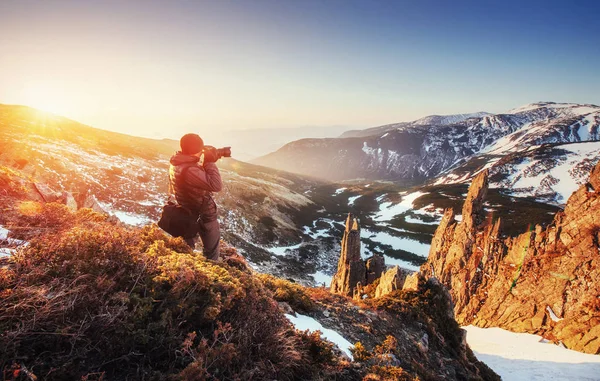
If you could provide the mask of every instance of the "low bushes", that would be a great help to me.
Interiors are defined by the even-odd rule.
[[[72,379],[140,379],[149,380],[178,379],[193,380],[330,379],[344,367],[318,337],[295,331],[279,310],[272,294],[235,253],[230,247],[223,252],[234,256],[221,262],[214,262],[190,251],[182,240],[168,237],[157,228],[130,229],[110,222],[103,216],[85,210],[71,214],[57,206],[48,205],[32,216],[23,216],[23,221],[35,226],[53,222],[54,226],[48,233],[32,238],[29,245],[13,256],[11,265],[0,270],[0,363],[6,380],[26,376],[25,370],[45,380]],[[279,283],[276,279],[263,278],[269,288]]]
[[[260,274],[258,276],[267,288],[273,292],[273,296],[276,301],[288,303],[295,311],[304,312],[308,312],[314,309],[314,303],[306,292],[306,288],[302,286],[280,278],[278,278],[268,274]]]

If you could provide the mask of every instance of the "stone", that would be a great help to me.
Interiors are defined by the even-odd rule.
[[[82,206],[83,208],[87,208],[91,209],[95,212],[103,214],[109,214],[102,207],[99,203],[94,195],[88,195],[85,199]]]
[[[595,192],[600,192],[600,166],[596,165],[592,170],[590,176],[589,182],[590,184],[593,188]]]
[[[63,192],[62,199],[63,202],[71,212],[75,212],[78,210],[78,206],[76,201],[72,193],[68,192]]]
[[[296,316],[296,314],[292,307],[286,302],[278,302],[278,306],[281,312],[285,314],[290,314],[288,315]]]
[[[24,198],[31,201],[41,202],[45,202],[44,198],[43,197],[39,192],[37,188],[34,183],[28,182],[22,181],[24,182],[19,182],[22,187],[24,191]]]
[[[385,272],[381,277],[378,285],[375,292],[375,297],[378,298],[382,296],[386,295],[396,290],[401,289],[403,284],[406,277],[406,274],[396,265]]]
[[[370,284],[381,277],[382,274],[385,270],[385,258],[380,255],[376,254],[366,260],[366,284]]]
[[[407,276],[406,277],[402,287],[402,291],[403,290],[417,291],[419,288],[420,278],[420,273],[416,272]]]
[[[52,202],[57,202],[61,199],[62,195],[62,194],[51,189],[48,185],[41,183],[34,183],[34,186],[37,191],[45,202],[49,203]]]

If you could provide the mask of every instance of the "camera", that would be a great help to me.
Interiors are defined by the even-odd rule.
[[[205,153],[208,151],[214,152],[214,158],[213,155],[210,155],[211,158],[210,161],[216,161],[224,157],[231,157],[231,147],[215,148],[216,147],[206,145],[204,148],[203,152]]]
[[[222,147],[224,148],[220,148],[216,149],[217,158],[219,159],[223,157],[231,157],[231,147]]]

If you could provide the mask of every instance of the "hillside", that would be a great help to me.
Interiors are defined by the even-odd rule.
[[[325,288],[308,288],[268,275],[257,275],[235,248],[223,243],[221,262],[205,260],[200,251],[193,251],[181,240],[168,237],[155,226],[131,227],[103,213],[58,202],[43,202],[31,191],[36,186],[26,175],[4,168],[0,175],[0,201],[4,208],[0,218],[0,325],[0,367],[7,380],[40,379],[48,380],[81,379],[91,380],[166,379],[195,380],[308,380],[499,380],[498,376],[476,358],[464,342],[464,334],[453,319],[446,293],[436,284],[424,285],[422,290],[397,292],[362,303],[331,294]],[[305,331],[306,322],[313,332]],[[323,333],[314,332],[315,324]]]
[[[50,199],[63,197],[62,192],[66,192],[76,205],[90,207],[110,214],[132,225],[143,225],[159,219],[160,207],[166,202],[168,159],[178,148],[178,142],[142,138],[96,129],[65,118],[23,106],[0,105],[0,164],[46,187]],[[306,197],[304,192],[323,183],[313,179],[224,158],[218,162],[225,184],[224,190],[216,195],[226,239],[239,246],[257,267],[268,268],[297,269],[297,262],[275,255],[266,249],[272,246],[285,246],[300,239],[304,225],[314,220],[318,210],[322,208]]]
[[[292,172],[336,180],[343,180],[363,178],[370,180],[392,180],[403,185],[419,185],[441,176],[436,183],[445,184],[467,181],[482,168],[490,168],[512,155],[525,155],[548,144],[556,145],[563,144],[563,148],[569,152],[582,150],[579,146],[570,147],[565,144],[595,141],[599,141],[600,107],[593,105],[569,104],[543,102],[525,106],[500,114],[474,114],[462,116],[430,117],[412,122],[389,125],[346,134],[337,139],[305,139],[290,143],[273,153],[252,161],[259,164]],[[535,190],[526,194],[561,203],[562,192],[557,184],[548,184],[547,189]],[[578,166],[584,159],[568,155],[556,158],[557,165],[569,162],[569,169]],[[513,166],[513,170],[506,168],[497,168],[498,172],[512,172],[513,178],[526,169]],[[576,182],[580,177],[574,176]]]

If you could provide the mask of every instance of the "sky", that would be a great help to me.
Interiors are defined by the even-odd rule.
[[[449,114],[481,111],[502,112],[535,101],[550,101],[600,104],[600,24],[597,20],[600,4],[595,1],[450,1],[256,0],[222,1],[0,0],[0,104],[22,104],[50,111],[96,127],[149,137],[177,137],[186,132],[309,126],[344,126],[361,128],[415,119],[432,114]]]

